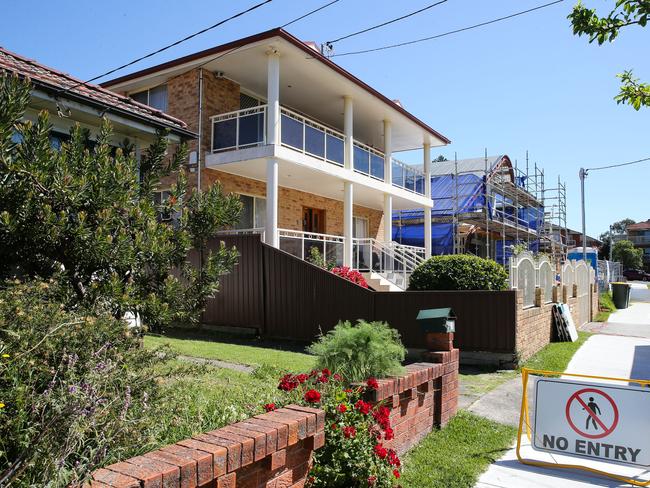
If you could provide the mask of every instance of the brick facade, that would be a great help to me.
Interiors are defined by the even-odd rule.
[[[302,230],[303,207],[308,207],[325,210],[325,234],[343,235],[343,202],[298,190],[280,187],[278,198],[278,227],[293,230]],[[218,181],[222,184],[225,191],[229,193],[238,193],[262,197],[266,196],[266,186],[265,182],[260,181],[207,168],[204,172],[204,182],[208,187]],[[383,239],[383,211],[355,205],[353,209],[353,216],[367,218],[369,237]]]
[[[293,405],[188,439],[152,452],[116,463],[96,471],[88,485],[97,488],[179,488],[183,487],[238,488],[278,487],[294,488],[303,487],[311,465],[313,451],[324,445],[324,411],[312,408]]]

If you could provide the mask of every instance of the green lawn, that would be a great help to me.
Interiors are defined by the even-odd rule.
[[[608,292],[601,293],[599,297],[599,308],[601,309],[594,318],[594,322],[605,322],[608,320],[611,313],[616,311],[617,309],[613,302],[611,292],[607,291]]]
[[[185,330],[168,335],[145,335],[145,346],[150,347],[168,345],[177,353],[181,355],[210,359],[214,359],[253,366],[260,366],[287,371],[304,371],[309,372],[314,366],[315,361],[313,356],[299,352],[279,349],[282,345],[259,341],[253,338],[246,340],[197,331]]]
[[[576,342],[555,342],[548,345],[524,363],[522,366],[531,369],[555,371],[563,372],[566,368],[571,359],[577,350],[581,347],[591,334],[587,332],[578,332],[579,337]]]
[[[490,421],[461,410],[444,429],[434,431],[430,434],[406,456],[404,474],[400,480],[405,488],[458,488],[472,487],[478,477],[491,463],[500,458],[511,445],[516,433],[516,428]]]

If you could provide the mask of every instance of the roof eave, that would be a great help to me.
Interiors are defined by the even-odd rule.
[[[107,88],[129,81],[197,60],[205,57],[241,47],[252,43],[278,36],[297,47],[354,83],[390,107],[409,119],[445,145],[450,144],[451,140],[435,130],[399,105],[338,65],[281,28],[276,28],[250,36],[192,54],[132,73],[101,83],[100,86]]]

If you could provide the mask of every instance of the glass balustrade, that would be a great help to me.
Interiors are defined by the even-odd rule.
[[[280,141],[283,146],[291,148],[305,154],[340,166],[344,166],[344,146],[345,136],[340,132],[312,120],[281,106],[280,123]],[[267,105],[222,114],[212,117],[212,152],[220,152],[257,146],[266,144],[265,132],[267,112]],[[384,154],[380,151],[354,140],[353,155],[353,170],[381,181],[384,181]],[[393,158],[392,163],[392,185],[424,195],[424,177],[421,171]]]

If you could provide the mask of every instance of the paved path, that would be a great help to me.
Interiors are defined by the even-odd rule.
[[[644,336],[624,336],[620,334],[628,327],[637,334],[645,334],[650,327],[650,317],[647,300],[650,301],[650,291],[635,284],[633,296],[637,301],[628,309],[617,312],[611,316],[612,321],[603,325],[602,332],[589,338],[573,357],[566,372],[644,379],[650,378],[650,340]],[[540,468],[523,465],[517,461],[515,450],[511,449],[498,461],[492,464],[480,478],[474,488],[511,488],[532,487],[547,488],[585,488],[594,486],[611,487],[631,486],[610,479],[594,476],[581,471]],[[509,387],[504,384],[501,392],[494,391],[487,395],[470,407],[471,411],[492,393],[510,396],[508,401],[513,402],[517,398],[516,391],[508,392]],[[550,455],[525,448],[521,451],[526,457],[553,462]],[[641,474],[639,470],[626,467],[618,467],[619,472],[627,476],[641,476],[647,480],[648,473]],[[577,458],[572,458],[555,455],[555,460],[559,462],[565,461],[575,463]],[[491,418],[495,417],[486,404],[487,415]],[[494,409],[507,408],[495,403]],[[586,461],[581,461],[586,465],[591,464]]]
[[[195,363],[200,364],[206,364],[217,367],[229,369],[246,373],[252,373],[255,368],[244,364],[228,362],[220,360],[203,358],[191,356],[178,355],[177,358],[181,360]]]
[[[599,334],[617,335],[626,336],[650,338],[650,290],[645,282],[631,282],[632,287],[630,296],[631,306],[626,309],[616,311],[610,315],[608,322],[602,323],[593,322],[586,325],[583,330]]]

